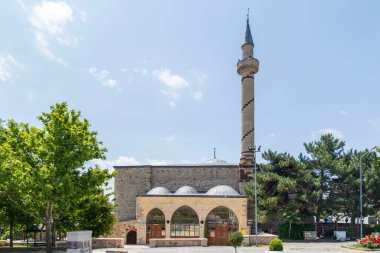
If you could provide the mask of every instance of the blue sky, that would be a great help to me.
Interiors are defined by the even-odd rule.
[[[317,140],[320,134],[330,132],[345,141],[349,148],[365,149],[379,144],[380,132],[379,98],[380,94],[380,2],[373,1],[199,1],[23,1],[6,0],[0,2],[0,118],[20,121],[38,125],[37,116],[49,110],[49,106],[57,102],[67,101],[70,107],[82,111],[83,116],[88,118],[109,151],[103,166],[138,164],[157,164],[201,162],[213,157],[213,147],[217,147],[217,157],[236,164],[240,157],[240,109],[241,89],[240,78],[236,72],[236,64],[241,52],[247,8],[251,10],[251,25],[255,46],[255,56],[260,60],[260,69],[255,79],[256,91],[256,143],[265,149],[271,149],[296,155],[304,151],[302,143]]]

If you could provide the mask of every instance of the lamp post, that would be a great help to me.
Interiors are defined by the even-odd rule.
[[[372,151],[376,148],[378,147],[376,146],[374,146],[371,150],[367,151],[359,157],[359,161],[360,179],[360,238],[363,238],[363,213],[362,208],[363,210],[363,180],[362,163],[362,158],[369,154]]]
[[[255,145],[253,149],[252,150],[252,146],[250,146],[248,147],[249,151],[254,153],[254,192],[255,210],[255,243],[257,248],[258,246],[258,216],[257,197],[257,178],[256,180],[257,168],[256,155],[259,151],[260,153],[261,146],[257,147],[259,148],[257,150]]]

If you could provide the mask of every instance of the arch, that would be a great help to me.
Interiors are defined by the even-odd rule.
[[[146,238],[148,244],[150,238],[164,238],[165,236],[165,216],[163,212],[158,208],[154,208],[148,212],[146,219]]]
[[[136,230],[131,230],[127,233],[126,240],[126,244],[136,244],[137,242],[137,234]]]
[[[209,245],[228,245],[228,237],[230,233],[234,232],[239,230],[239,223],[237,217],[234,212],[230,209],[224,206],[218,206],[209,212],[206,218],[205,227],[205,237],[209,239]]]
[[[190,238],[198,238],[200,232],[199,219],[198,215],[195,210],[190,207],[185,205],[186,206],[182,206],[176,210],[173,214],[171,218],[171,237]]]

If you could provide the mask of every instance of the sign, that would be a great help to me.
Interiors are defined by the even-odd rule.
[[[247,233],[246,228],[242,228],[241,231],[242,235],[246,235]]]
[[[92,253],[92,231],[75,231],[73,232],[67,232],[67,253]]]

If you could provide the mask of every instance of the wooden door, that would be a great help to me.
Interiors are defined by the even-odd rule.
[[[228,245],[228,225],[217,225],[215,228],[215,245],[224,245],[224,246]]]
[[[150,225],[150,234],[149,238],[163,238],[162,233],[162,225],[160,224],[154,224]]]

